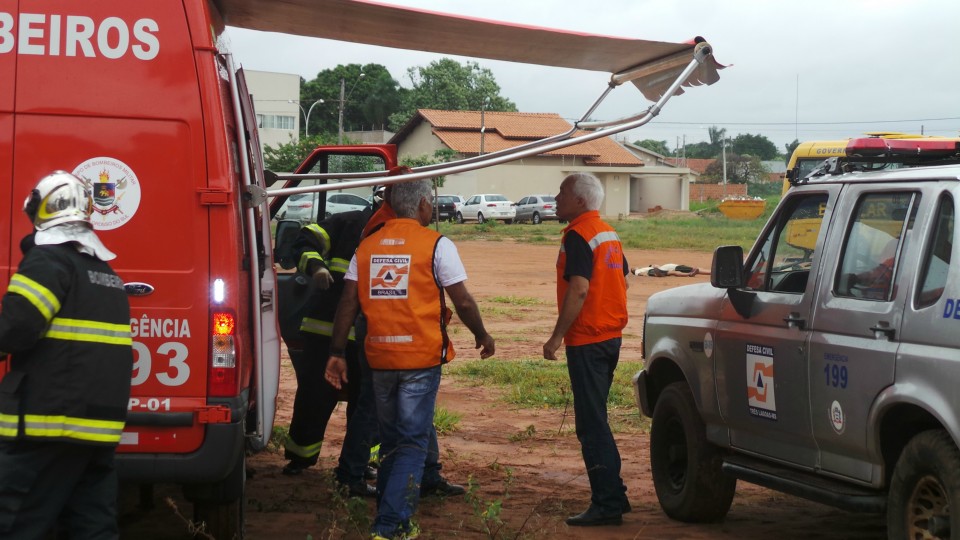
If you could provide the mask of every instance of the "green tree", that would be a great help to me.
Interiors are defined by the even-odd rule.
[[[743,156],[732,153],[728,150],[726,158],[726,177],[727,183],[736,184],[742,184],[752,182],[763,182],[768,172],[764,167],[757,156]],[[720,158],[706,168],[700,180],[706,183],[721,183],[723,179],[723,162]]]
[[[435,151],[432,157],[425,154],[417,156],[405,156],[400,158],[400,165],[414,168],[453,161],[456,156],[456,152],[448,148],[442,148]],[[443,187],[445,180],[445,176],[438,176],[433,178],[434,185],[437,187]]]
[[[776,145],[766,137],[762,135],[744,134],[739,134],[732,140],[732,149],[735,154],[755,156],[762,160],[770,160],[776,158],[778,154]]]
[[[633,144],[647,149],[664,156],[671,156],[672,154],[669,149],[665,140],[659,140],[645,139],[636,141]]]
[[[263,155],[265,168],[275,172],[293,172],[317,146],[338,144],[336,134],[329,134],[319,133],[308,138],[302,138],[296,141],[291,138],[290,142],[279,144],[275,147],[269,145],[265,146]]]
[[[705,142],[699,142],[684,146],[684,153],[685,157],[695,159],[709,159],[717,157],[719,154],[719,145],[715,148],[711,143]]]
[[[348,64],[321,71],[312,81],[302,81],[300,94],[302,106],[307,110],[313,105],[313,110],[309,119],[309,133],[338,133],[341,84],[342,79],[344,92],[343,115],[343,125],[345,131],[364,128],[373,129],[386,125],[390,116],[397,110],[400,104],[399,84],[384,66],[377,64]],[[324,101],[314,105],[319,99]]]
[[[784,145],[786,152],[784,156],[784,160],[785,164],[789,164],[790,159],[792,155],[795,150],[800,144],[799,140],[796,139],[792,142]]]
[[[475,62],[460,63],[450,58],[445,58],[431,62],[426,66],[408,68],[407,74],[413,87],[400,92],[400,109],[392,114],[389,122],[391,130],[397,131],[411,118],[417,109],[462,110],[478,111],[482,108],[489,111],[505,111],[514,112],[518,109],[513,102],[500,95],[500,88],[489,68],[482,68]]]
[[[726,129],[715,126],[710,126],[708,129],[709,144],[714,156],[719,155],[722,151],[722,146],[723,140],[727,138]]]

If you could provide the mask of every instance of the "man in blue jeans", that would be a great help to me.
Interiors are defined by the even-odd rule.
[[[563,180],[556,201],[558,218],[570,222],[563,232],[562,244],[556,267],[559,313],[553,333],[543,347],[544,359],[554,360],[561,343],[565,343],[568,370],[574,399],[575,425],[591,489],[591,503],[587,510],[565,521],[572,526],[618,525],[622,523],[622,514],[631,511],[621,475],[621,458],[608,423],[607,401],[618,361],[623,329],[627,322],[625,274],[629,268],[616,231],[601,219],[598,211],[605,195],[597,177],[575,172]]]
[[[378,511],[370,532],[373,539],[412,538],[418,536],[419,530],[411,520],[416,510],[432,430],[433,416],[442,365],[455,356],[446,329],[452,312],[445,306],[447,294],[462,321],[474,336],[483,359],[495,353],[495,340],[485,331],[477,305],[465,287],[466,273],[455,246],[450,240],[427,228],[432,216],[431,183],[425,179],[394,185],[390,195],[390,203],[397,216],[362,241],[345,275],[346,284],[335,318],[326,378],[335,388],[347,383],[347,367],[343,355],[350,327],[354,322],[358,309],[362,309],[368,325],[364,348],[371,371],[381,443],[381,468],[377,479]]]
[[[344,440],[335,474],[337,480],[342,486],[358,486],[368,474],[368,455],[372,455],[371,447],[379,441],[372,379],[372,375],[362,345],[358,350],[358,355],[360,378],[360,387],[353,415],[348,418]],[[441,475],[442,465],[439,460],[440,456],[436,429],[431,429],[420,492],[421,497],[434,495],[444,497],[463,495],[466,490],[462,485],[450,482]],[[354,328],[357,342],[361,344],[366,335],[366,319],[361,313],[357,318]],[[355,496],[359,490],[354,488],[350,493]]]

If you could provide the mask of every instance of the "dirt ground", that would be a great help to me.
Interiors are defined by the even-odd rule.
[[[691,526],[670,520],[659,510],[648,463],[648,435],[642,432],[618,433],[616,437],[623,459],[623,475],[633,509],[621,526],[580,529],[566,526],[563,519],[584,510],[589,502],[589,489],[576,438],[572,431],[572,411],[549,409],[519,409],[498,399],[498,389],[472,387],[445,375],[440,388],[439,404],[462,416],[456,431],[440,438],[444,476],[457,483],[475,482],[473,504],[464,497],[423,499],[417,517],[426,538],[605,538],[710,539],[714,538],[841,539],[884,538],[885,532],[881,516],[851,514],[740,482],[734,504],[724,523]],[[467,241],[457,242],[469,276],[467,286],[481,306],[486,327],[497,341],[497,359],[537,358],[555,319],[555,263],[558,247],[500,242]],[[279,452],[262,452],[248,460],[253,475],[247,483],[246,536],[253,539],[365,538],[365,521],[374,513],[373,501],[345,500],[331,495],[332,476],[343,435],[344,413],[342,406],[331,419],[319,466],[295,478],[280,474],[285,462]],[[176,488],[162,487],[155,492],[156,507],[148,511],[136,507],[135,491],[127,489],[121,505],[122,538],[135,539],[189,538],[187,518],[192,516],[189,504],[182,501]],[[631,319],[626,331],[621,360],[640,360],[639,339],[647,297],[660,290],[710,279],[705,276],[689,278],[631,278],[628,294]],[[710,253],[627,250],[628,259],[634,267],[672,262],[709,268]],[[292,367],[285,361],[282,374],[277,425],[289,424],[295,384]],[[461,325],[452,332],[459,353],[455,362],[468,362],[478,357],[469,332]],[[484,530],[483,510],[502,502],[499,517],[505,524]],[[523,306],[490,301],[497,296],[533,297],[544,301]],[[165,501],[169,496],[184,519]]]

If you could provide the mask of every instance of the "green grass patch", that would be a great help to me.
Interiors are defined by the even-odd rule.
[[[434,425],[438,434],[443,435],[456,431],[459,427],[459,423],[462,419],[462,415],[458,413],[450,411],[443,407],[437,406],[434,413]]]
[[[489,299],[489,300],[493,302],[513,305],[522,306],[544,305],[546,302],[541,299],[533,297],[520,297],[510,295],[512,296],[495,296]]]
[[[558,362],[543,360],[526,359],[517,361],[495,360],[478,360],[451,365],[450,374],[460,380],[476,386],[498,386],[506,389],[504,398],[507,402],[524,407],[537,408],[543,407],[562,408],[571,406],[573,401],[566,364],[562,361]],[[608,403],[610,407],[637,409],[633,398],[632,377],[643,365],[639,362],[621,362],[616,369]]]
[[[498,305],[492,305],[480,304],[480,312],[482,316],[495,316],[513,319],[518,319],[522,318],[522,313],[520,310],[510,307],[505,307]]]

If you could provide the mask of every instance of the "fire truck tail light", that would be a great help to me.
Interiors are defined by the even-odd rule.
[[[226,336],[214,335],[212,341],[212,356],[211,365],[215,368],[232,368],[236,367],[235,343],[233,336]]]
[[[238,382],[237,355],[235,335],[236,323],[234,314],[229,312],[214,312],[211,317],[211,341],[210,362],[208,374],[208,392],[210,396],[222,397],[236,395]]]
[[[213,334],[216,336],[224,336],[233,335],[235,328],[235,320],[232,314],[228,313],[222,313],[218,312],[213,314]]]

